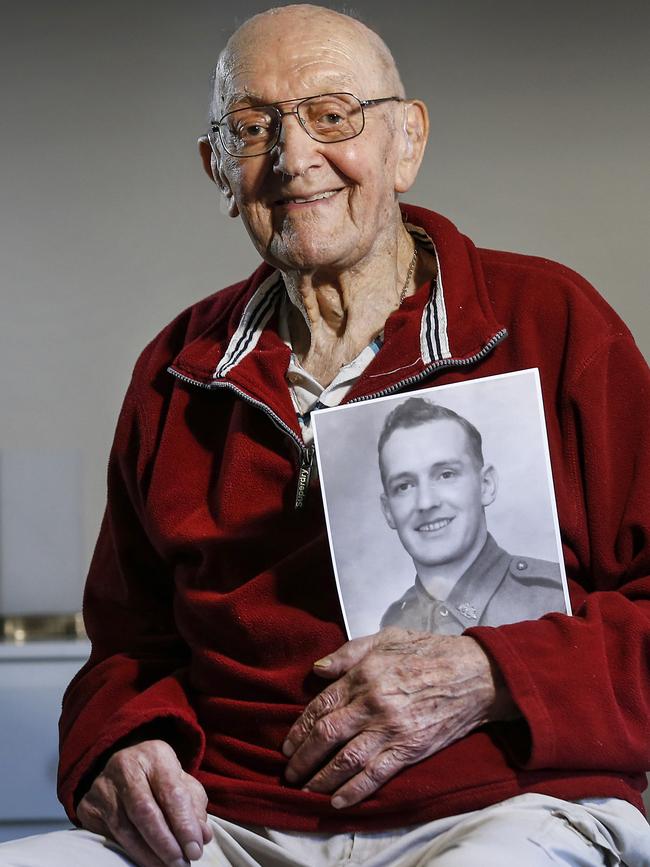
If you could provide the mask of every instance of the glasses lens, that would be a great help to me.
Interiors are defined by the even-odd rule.
[[[352,95],[343,93],[335,93],[318,96],[305,100],[298,105],[298,113],[303,125],[311,137],[321,142],[341,141],[358,135],[363,130],[364,120],[362,107],[358,100]]]
[[[229,113],[221,121],[220,130],[224,145],[228,152],[235,155],[248,156],[264,153],[274,141],[277,133],[279,119],[277,111],[270,106],[258,106],[239,109]]]

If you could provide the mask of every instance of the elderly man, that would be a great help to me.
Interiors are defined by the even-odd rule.
[[[559,564],[529,557],[512,556],[499,547],[488,531],[485,510],[496,498],[498,488],[496,469],[484,461],[481,435],[474,425],[450,409],[416,396],[400,402],[387,416],[378,440],[378,458],[383,487],[381,506],[388,525],[396,531],[403,546],[412,558],[416,573],[415,583],[385,611],[380,623],[381,629],[390,626],[457,636],[468,627],[477,625],[498,626],[520,620],[535,619],[551,611],[566,611]]]
[[[84,608],[93,656],[66,693],[61,724],[60,794],[71,816],[85,829],[5,846],[0,863],[43,865],[178,865],[197,859],[213,864],[506,865],[650,863],[648,826],[638,809],[649,753],[650,546],[648,542],[648,411],[638,398],[650,389],[648,373],[627,330],[582,278],[544,260],[478,250],[443,217],[397,203],[416,177],[427,135],[427,110],[406,97],[390,54],[379,38],[355,20],[314,6],[289,6],[249,19],[231,38],[217,63],[211,131],[199,144],[206,169],[265,261],[252,277],[190,308],[150,343],[138,361],[120,418],[109,468],[108,509],[89,575]],[[318,489],[312,477],[309,414],[313,407],[534,366],[540,369],[575,618],[554,614],[535,621],[442,636],[392,629],[345,644]]]

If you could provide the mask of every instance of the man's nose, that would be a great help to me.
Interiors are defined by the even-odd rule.
[[[419,511],[424,511],[441,506],[441,499],[438,485],[429,481],[418,486],[416,504]]]
[[[281,128],[279,138],[272,152],[273,156],[273,169],[275,173],[293,176],[303,175],[307,170],[320,162],[319,143],[310,137],[301,124],[295,110],[282,113]]]

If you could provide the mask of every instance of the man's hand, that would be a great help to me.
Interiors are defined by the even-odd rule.
[[[286,771],[288,782],[307,780],[305,788],[312,792],[333,793],[332,805],[337,808],[353,805],[369,796],[401,769],[433,754],[489,720],[512,717],[517,709],[481,646],[469,636],[439,636],[392,627],[366,637],[352,640],[313,667],[319,675],[337,679],[323,690],[306,708],[289,732],[282,751],[290,758]],[[328,763],[314,774],[315,770],[340,746]]]
[[[200,859],[205,844],[211,840],[212,833],[207,823],[207,796],[202,786],[196,779],[184,772],[171,746],[161,740],[150,740],[117,751],[109,760],[79,804],[77,814],[81,825],[88,830],[108,837],[117,842],[140,867],[184,867],[188,861]]]

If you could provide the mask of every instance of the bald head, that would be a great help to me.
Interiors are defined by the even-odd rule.
[[[212,99],[210,109],[212,118],[219,117],[233,101],[247,94],[234,92],[231,83],[251,68],[253,64],[259,65],[261,57],[268,53],[275,54],[289,50],[293,44],[309,42],[313,47],[314,58],[336,65],[337,57],[348,59],[352,56],[364,77],[374,84],[375,93],[363,93],[363,98],[389,94],[403,97],[405,93],[393,56],[383,40],[373,31],[361,22],[341,13],[312,4],[297,4],[271,9],[250,18],[233,33],[219,57],[214,71]]]
[[[255,246],[266,261],[286,272],[337,274],[358,271],[385,259],[395,268],[394,256],[412,247],[402,223],[398,196],[411,188],[420,166],[428,133],[427,110],[420,100],[403,98],[403,88],[392,57],[382,40],[359,21],[319,6],[297,4],[266,11],[246,21],[230,38],[217,63],[210,135],[200,138],[199,147],[205,171],[218,185],[227,201],[229,215],[241,218]],[[348,93],[360,102],[358,107],[348,100],[316,99],[312,97]]]

